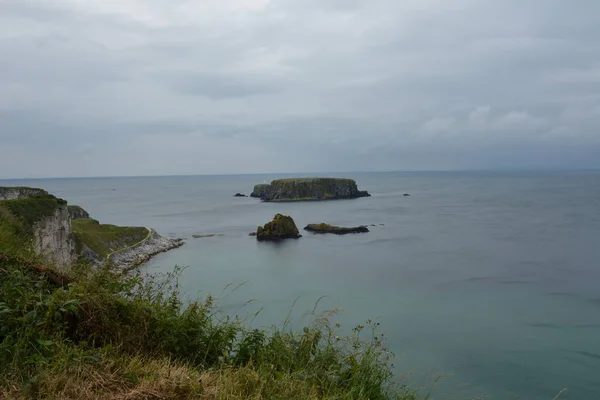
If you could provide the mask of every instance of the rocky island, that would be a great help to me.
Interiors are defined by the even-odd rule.
[[[305,227],[304,230],[320,234],[330,233],[340,235],[348,234],[353,233],[366,233],[370,232],[366,226],[348,227],[344,227],[334,226],[324,223],[317,224],[310,224]]]
[[[292,217],[280,214],[276,214],[271,222],[269,222],[263,226],[259,226],[255,235],[258,241],[269,240],[278,240],[292,238],[300,238],[301,236],[297,227]]]
[[[355,180],[343,178],[288,178],[271,181],[271,184],[261,184],[255,186],[251,196],[261,198],[262,201],[267,202],[308,201],[333,200],[338,199],[351,199],[370,196],[368,191],[359,191]]]
[[[270,188],[270,184],[259,184],[254,186],[254,189],[250,195],[250,197],[259,198],[266,196]]]

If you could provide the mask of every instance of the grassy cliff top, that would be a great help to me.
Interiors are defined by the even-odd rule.
[[[42,189],[38,188],[29,187],[23,186],[0,186],[0,192],[19,191],[37,192],[41,194],[48,194],[48,192]]]
[[[338,182],[351,183],[355,183],[355,180],[348,178],[342,178],[320,177],[307,177],[303,178],[286,178],[274,180],[273,179],[272,184],[283,183],[290,183],[294,182],[299,183],[304,183],[327,182]]]
[[[77,238],[78,252],[80,252],[82,245],[86,246],[102,258],[106,258],[110,254],[132,246],[147,238],[149,231],[146,227],[124,227],[112,225],[102,224],[95,220],[91,219],[76,219],[71,222],[73,230]]]
[[[64,200],[49,194],[45,195],[21,199],[9,200],[4,200],[0,201],[0,206],[10,211],[15,216],[21,219],[27,226],[31,226],[36,222],[47,216],[52,215],[59,206],[63,206],[68,203]]]
[[[66,201],[41,191],[42,195],[28,198],[11,200],[0,200],[0,243],[1,245],[0,252],[10,254],[26,255],[31,253],[29,246],[32,236],[34,224],[45,217],[52,215],[58,207],[65,205]]]

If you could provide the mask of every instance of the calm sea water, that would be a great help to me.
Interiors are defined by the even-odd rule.
[[[440,373],[449,375],[433,397],[440,399],[484,395],[492,399],[551,400],[562,388],[568,388],[561,399],[600,400],[600,172],[542,173],[471,173],[370,173],[334,174],[356,178],[360,188],[371,191],[373,197],[346,201],[270,204],[247,198],[232,198],[235,192],[250,192],[254,184],[289,175],[266,175],[74,179],[0,181],[0,185],[24,185],[40,187],[83,207],[103,223],[152,226],[164,235],[189,238],[185,247],[156,257],[145,267],[150,271],[170,271],[176,263],[188,266],[183,275],[183,288],[190,297],[219,295],[222,311],[250,315],[262,308],[252,324],[268,326],[282,322],[297,297],[292,316],[298,322],[322,295],[319,310],[338,308],[343,311],[333,319],[349,326],[372,318],[380,322],[389,344],[400,359],[399,369],[413,372],[413,380],[423,381]],[[292,215],[300,228],[309,223],[324,221],[338,225],[376,224],[368,234],[341,236],[315,236],[307,233],[302,239],[280,243],[260,243],[246,235],[278,212]],[[222,237],[191,239],[195,233],[224,233]]]

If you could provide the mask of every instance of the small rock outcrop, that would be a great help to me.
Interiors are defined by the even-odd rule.
[[[254,193],[264,201],[269,202],[304,201],[312,201],[342,199],[351,199],[371,196],[367,191],[359,191],[355,180],[350,179],[340,178],[289,178],[272,181],[270,185],[256,185]]]
[[[85,210],[81,207],[76,205],[68,205],[68,209],[71,220],[82,219],[91,219],[90,214]]]
[[[406,193],[402,195],[405,197],[407,197],[412,196],[410,194]]]
[[[353,233],[366,233],[370,232],[366,226],[348,227],[344,227],[334,226],[324,223],[318,224],[310,224],[305,227],[304,230],[320,234],[330,233],[333,234],[341,235]]]
[[[263,227],[259,226],[256,233],[257,240],[276,240],[292,238],[300,238],[301,236],[297,227],[292,217],[280,214],[276,214],[271,222],[266,223]]]
[[[237,193],[233,196],[236,197],[249,197],[246,195],[241,193]]]
[[[267,195],[270,189],[270,184],[257,184],[259,185],[255,185],[250,197],[257,198],[262,198]]]

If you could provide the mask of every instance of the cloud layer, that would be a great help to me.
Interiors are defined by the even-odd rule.
[[[600,2],[593,0],[484,1],[480,0],[206,0],[4,0],[0,2],[0,177],[90,176],[264,172],[502,168],[600,168]]]

